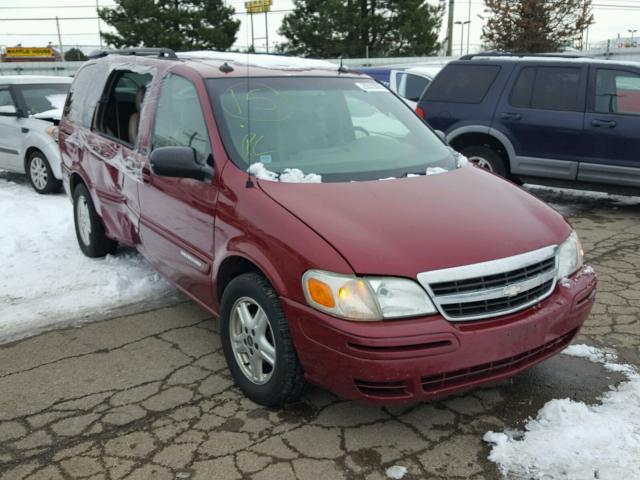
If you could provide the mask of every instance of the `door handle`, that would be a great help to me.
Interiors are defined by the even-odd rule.
[[[522,115],[518,113],[512,112],[504,112],[500,114],[500,118],[507,120],[520,120],[522,117]]]
[[[611,121],[594,119],[591,123],[594,127],[615,128],[617,124],[617,122],[615,121]]]

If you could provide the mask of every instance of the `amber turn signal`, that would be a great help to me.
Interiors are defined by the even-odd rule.
[[[309,294],[312,300],[318,304],[328,308],[335,308],[335,301],[331,289],[329,285],[321,281],[314,278],[309,278],[307,282],[307,286]]]

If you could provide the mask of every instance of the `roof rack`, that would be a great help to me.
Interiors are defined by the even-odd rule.
[[[112,50],[110,49],[93,51],[88,57],[92,59],[103,57],[109,55],[142,56],[170,59],[178,59],[178,58],[174,50],[167,48],[150,48],[142,47],[140,48],[129,48]]]
[[[470,60],[477,57],[516,57],[521,58],[526,57],[567,58],[571,59],[584,58],[592,58],[586,55],[572,54],[566,54],[561,52],[557,53],[520,53],[498,52],[480,52],[482,53],[471,54],[460,57],[460,60]]]

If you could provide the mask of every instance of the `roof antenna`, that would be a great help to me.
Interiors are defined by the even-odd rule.
[[[220,71],[224,73],[230,73],[234,71],[234,68],[227,63],[229,62],[224,62],[219,68]]]
[[[254,184],[252,178],[252,173],[247,170],[248,177],[247,178],[246,184],[246,188],[253,188],[254,186]]]
[[[338,70],[339,73],[348,73],[349,71],[349,69],[347,67],[343,65],[343,55],[340,55],[339,60],[340,58],[340,64]]]

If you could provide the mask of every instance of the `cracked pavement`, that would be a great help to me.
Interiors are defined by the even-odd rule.
[[[398,464],[409,468],[405,479],[499,479],[499,472],[487,458],[489,447],[481,441],[485,431],[518,428],[550,399],[566,397],[591,402],[623,378],[583,359],[559,355],[510,380],[439,401],[406,407],[378,408],[341,400],[317,387],[309,387],[301,402],[280,410],[265,409],[244,398],[232,382],[222,354],[217,321],[189,301],[172,306],[44,334],[0,347],[0,479],[170,479],[384,479],[387,467]],[[640,366],[640,200],[603,197],[536,188],[531,190],[569,217],[582,238],[588,260],[599,274],[599,291],[594,309],[576,342],[615,348],[625,362]]]

